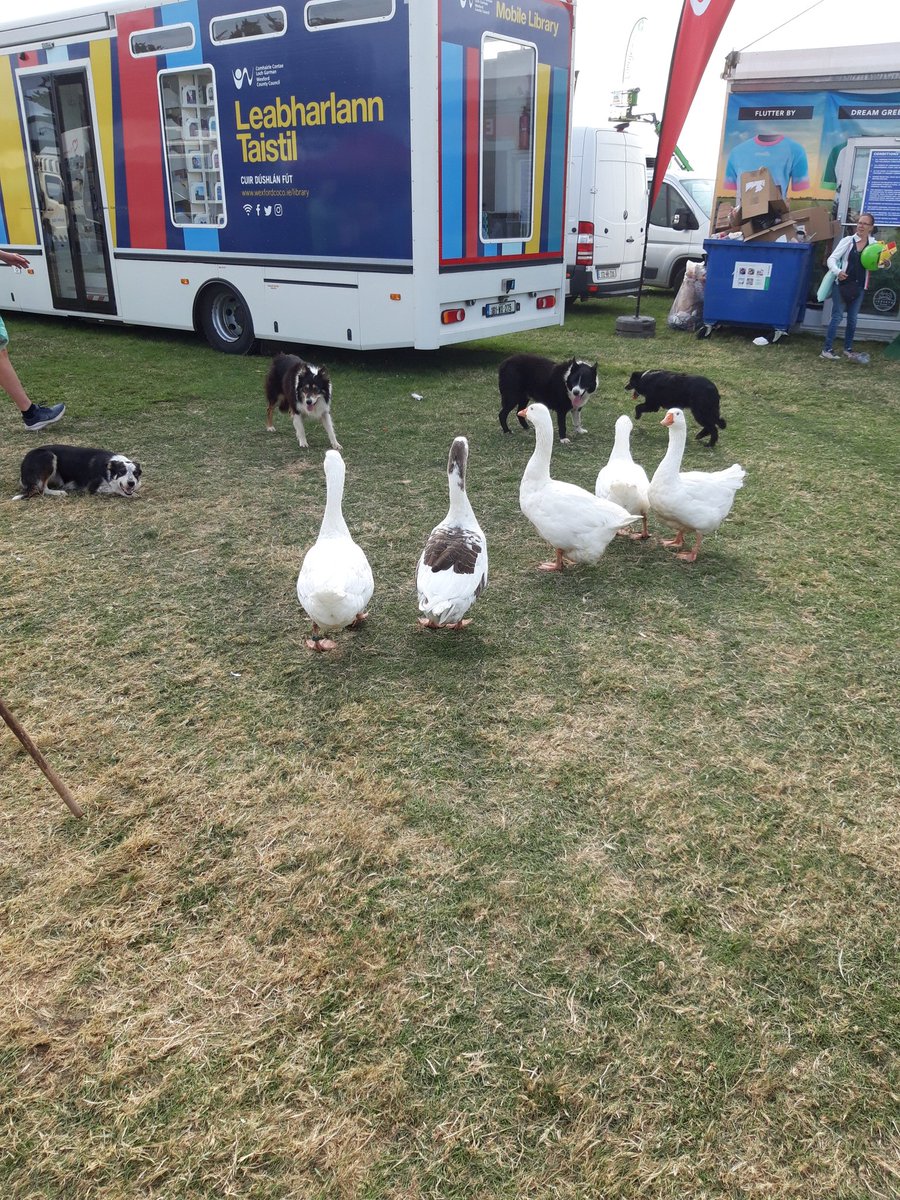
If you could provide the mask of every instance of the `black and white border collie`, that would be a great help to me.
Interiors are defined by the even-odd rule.
[[[576,358],[560,363],[536,355],[520,353],[507,358],[500,364],[498,380],[501,399],[499,418],[502,430],[506,433],[510,432],[507,422],[508,415],[514,411],[518,414],[531,401],[542,403],[556,415],[561,443],[569,442],[566,432],[566,416],[572,411],[575,434],[584,433],[580,410],[597,387],[597,363],[591,364]],[[524,429],[529,426],[519,415],[518,420]]]
[[[124,455],[97,448],[89,448],[57,444],[37,447],[26,453],[21,465],[21,480],[22,492],[12,499],[22,500],[37,496],[64,497],[68,491],[81,489],[93,494],[133,497],[139,489],[142,473],[141,466]]]
[[[327,369],[308,363],[294,355],[279,353],[272,361],[265,383],[265,391],[267,402],[267,432],[274,432],[272,418],[275,407],[284,412],[290,412],[299,445],[303,449],[308,448],[303,419],[319,420],[325,428],[331,447],[336,450],[342,449],[336,437],[331,415],[332,385]]]
[[[726,422],[720,415],[720,394],[715,384],[709,378],[661,370],[634,371],[624,389],[632,391],[633,400],[638,401],[635,411],[635,420],[645,413],[651,413],[675,407],[690,411],[702,428],[695,436],[698,440],[709,436],[709,448],[715,447],[718,437],[718,429],[726,430]]]

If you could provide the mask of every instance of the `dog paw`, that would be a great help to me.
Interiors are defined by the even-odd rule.
[[[560,438],[560,444],[570,444],[570,439],[567,437],[563,438]]]
[[[276,432],[274,426],[267,426],[266,428],[266,432],[269,433],[273,434]]]
[[[333,443],[332,448],[337,451],[341,451],[343,449],[342,445],[338,442],[334,442],[336,443]]]

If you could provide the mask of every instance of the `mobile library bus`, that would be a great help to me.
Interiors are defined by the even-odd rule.
[[[283,0],[264,8],[255,0],[166,0],[149,7],[131,0],[109,0],[60,17],[0,24],[0,244],[28,255],[32,269],[0,274],[0,309],[87,316],[109,321],[202,331],[214,348],[245,354],[259,337],[360,349],[408,346],[423,349],[563,322],[563,236],[565,177],[569,137],[574,0]]]

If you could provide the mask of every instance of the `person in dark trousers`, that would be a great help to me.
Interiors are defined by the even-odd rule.
[[[11,362],[7,349],[9,337],[1,315],[0,318],[0,385],[7,393],[20,411],[25,428],[31,431],[37,431],[57,422],[65,413],[65,405],[61,403],[51,406],[42,406],[34,404],[27,394]],[[11,267],[25,269],[29,268],[29,261],[25,256],[13,251],[0,250],[0,262]]]
[[[826,334],[824,347],[820,355],[823,359],[835,361],[841,357],[832,349],[839,324],[846,313],[846,325],[844,335],[844,356],[852,361],[860,361],[860,356],[853,351],[853,346],[858,316],[868,281],[868,273],[862,264],[860,256],[865,247],[876,240],[873,233],[875,222],[871,213],[861,213],[854,233],[839,240],[827,261],[828,268],[837,276],[831,293],[833,304],[832,313]]]

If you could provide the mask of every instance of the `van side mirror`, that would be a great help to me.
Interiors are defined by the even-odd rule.
[[[672,218],[672,229],[679,232],[686,231],[691,231],[699,229],[699,223],[696,217],[690,209],[686,208],[677,209]]]

